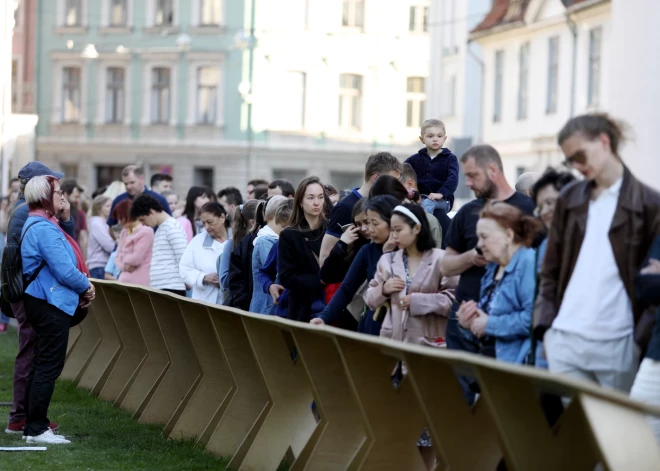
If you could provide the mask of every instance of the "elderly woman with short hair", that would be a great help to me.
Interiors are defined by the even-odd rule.
[[[27,318],[37,333],[37,347],[26,390],[25,406],[27,413],[25,432],[28,443],[66,444],[70,442],[60,435],[55,435],[49,427],[50,422],[47,415],[56,380],[61,374],[65,360],[69,331],[74,315],[79,307],[87,307],[95,297],[95,288],[88,279],[89,273],[86,267],[80,247],[73,239],[61,229],[54,215],[62,209],[65,200],[57,179],[51,176],[40,176],[32,178],[27,184],[24,193],[29,209],[29,216],[24,226],[21,251],[25,284],[24,304]]]

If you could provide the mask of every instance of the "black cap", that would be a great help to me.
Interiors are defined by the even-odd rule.
[[[32,178],[38,176],[53,176],[59,179],[63,178],[64,174],[59,172],[55,172],[50,169],[42,163],[37,161],[33,161],[24,166],[19,172],[18,177],[22,183],[26,183]]]

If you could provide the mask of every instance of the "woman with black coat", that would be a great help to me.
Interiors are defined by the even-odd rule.
[[[283,287],[289,291],[289,302],[288,317],[292,320],[308,322],[314,314],[320,312],[325,304],[325,295],[324,286],[319,276],[319,256],[322,240],[326,226],[326,220],[324,213],[326,198],[324,187],[318,177],[308,177],[299,184],[294,200],[294,205],[289,227],[281,232],[278,244],[278,266],[280,278]]]

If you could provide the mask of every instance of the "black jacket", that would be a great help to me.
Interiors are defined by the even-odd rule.
[[[249,311],[253,289],[252,255],[254,248],[253,242],[256,237],[256,233],[251,233],[242,238],[236,247],[234,247],[231,254],[228,275],[228,285],[229,295],[223,304],[227,306]]]
[[[324,262],[323,266],[320,271],[321,280],[327,284],[341,283],[347,274],[352,262],[360,249],[370,241],[361,237],[354,242],[355,245],[352,257],[349,257],[349,246],[341,240],[337,242],[327,258]]]
[[[289,319],[308,323],[312,316],[312,304],[316,305],[320,302],[324,303],[325,296],[319,273],[319,265],[317,259],[319,255],[323,236],[325,231],[324,226],[313,231],[288,228],[281,232],[278,244],[278,267],[281,284],[289,291]]]
[[[660,274],[649,274],[641,275],[636,276],[636,292],[638,300],[647,305],[660,305]],[[656,361],[660,361],[660,307],[658,307],[655,316],[655,323],[653,327],[651,338],[649,343],[646,357]],[[657,236],[653,243],[643,266],[647,265],[650,258],[660,260],[660,236]]]

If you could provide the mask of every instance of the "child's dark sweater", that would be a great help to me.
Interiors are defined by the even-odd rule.
[[[455,192],[459,181],[459,166],[457,157],[447,148],[443,148],[440,153],[435,158],[431,159],[428,154],[427,148],[422,148],[418,153],[408,158],[405,162],[411,165],[417,174],[418,186],[419,192],[424,195],[432,193],[441,193],[448,202],[453,206]]]

